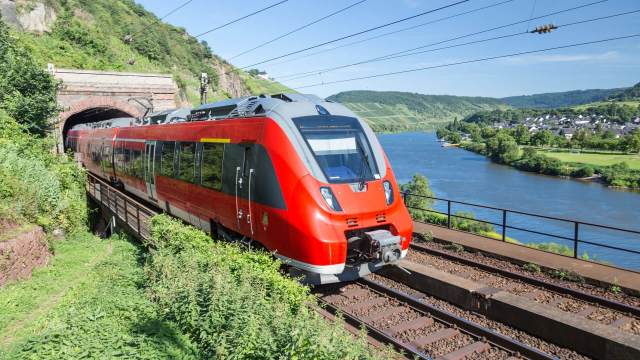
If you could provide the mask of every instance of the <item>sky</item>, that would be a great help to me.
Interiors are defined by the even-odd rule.
[[[304,86],[411,69],[434,66],[508,54],[629,35],[640,34],[640,12],[628,15],[560,28],[549,34],[527,34],[388,60],[375,62],[319,73],[323,69],[354,63],[520,21],[526,22],[422,49],[431,49],[526,31],[548,23],[559,25],[640,9],[640,0],[610,0],[565,13],[527,21],[531,18],[594,2],[599,0],[472,0],[378,30],[277,60],[254,66],[289,87],[325,97],[342,91],[355,90],[403,91],[427,94],[500,97],[582,89],[628,87],[640,81],[640,37],[481,62],[432,69],[404,74],[300,88]],[[460,0],[367,0],[341,13],[242,56],[234,56],[285,33],[359,1],[355,0],[290,0],[261,13],[200,37],[207,42],[215,53],[238,67],[243,67],[400,19],[455,3]],[[165,21],[185,28],[194,36],[279,1],[275,0],[193,0],[190,4],[167,17]],[[185,2],[181,0],[135,0],[160,17]],[[335,47],[428,22],[433,23],[341,48]],[[314,72],[313,76],[293,80],[285,76],[305,72]],[[435,20],[494,5],[498,5],[440,21]]]

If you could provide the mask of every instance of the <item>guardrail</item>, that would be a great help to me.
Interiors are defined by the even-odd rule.
[[[150,235],[150,228],[149,219],[157,213],[143,205],[134,199],[113,187],[109,184],[91,174],[87,174],[87,178],[86,189],[88,194],[100,204],[107,208],[122,224],[128,227],[135,236],[144,239],[148,239]]]
[[[507,241],[507,230],[512,230],[571,242],[573,246],[572,256],[567,257],[579,258],[580,244],[584,244],[633,254],[640,255],[640,251],[635,249],[628,248],[586,240],[581,237],[583,228],[587,227],[598,230],[602,230],[613,231],[635,236],[640,236],[640,231],[598,224],[576,220],[538,214],[459,201],[429,196],[420,195],[406,192],[402,192],[403,199],[408,208],[416,210],[420,210],[441,215],[446,216],[446,228],[457,230],[452,225],[452,219],[460,219],[492,225],[499,229],[502,241]],[[567,225],[569,225],[573,233],[572,236],[565,236],[544,231],[544,229],[533,229],[520,226],[515,226],[509,223],[510,214],[519,215],[544,220],[549,220]],[[467,208],[475,208],[488,210],[496,212],[502,218],[499,222],[470,217],[452,212],[452,205],[461,205]],[[411,197],[415,197],[437,201],[446,202],[446,211],[439,211],[432,208],[431,209],[409,206]],[[476,234],[494,240],[499,240],[492,237],[486,236],[482,234]],[[436,222],[432,222],[433,224],[442,225]],[[640,248],[640,240],[637,243]]]

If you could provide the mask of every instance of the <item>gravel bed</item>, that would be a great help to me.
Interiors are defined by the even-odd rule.
[[[428,316],[394,299],[387,297],[367,288],[357,284],[336,285],[331,291],[324,291],[323,299],[340,308],[347,307],[381,297],[387,299],[378,305],[352,310],[353,315],[362,318],[379,313],[392,307],[405,306],[405,310],[387,317],[371,322],[372,326],[382,329],[387,329],[393,326],[416,319],[423,316]],[[419,349],[433,358],[445,355],[479,340],[462,332],[452,337],[435,342]],[[417,329],[409,329],[395,335],[395,338],[407,344],[423,336],[429,335],[437,331],[450,327],[434,319],[433,324]],[[473,359],[505,359],[509,358],[509,353],[501,349],[494,347],[480,354],[473,353]],[[353,296],[353,289],[366,289],[366,291],[360,291],[357,296]]]
[[[405,285],[375,274],[370,274],[367,278],[399,291],[417,298],[425,303],[449,312],[457,316],[462,317],[480,326],[488,328],[496,332],[514,339],[522,343],[562,359],[590,359],[587,357],[579,354],[573,351],[551,343],[499,322],[488,319],[481,315],[463,309],[447,302],[428,295],[411,288]],[[490,359],[500,359],[505,358],[498,354]],[[487,359],[484,354],[480,354],[476,359]]]
[[[531,272],[524,269],[521,266],[508,261],[494,258],[478,252],[474,252],[464,251],[460,253],[454,252],[446,249],[445,245],[434,241],[426,242],[413,238],[414,243],[424,247],[448,253],[471,260],[502,269],[515,273],[526,275],[530,277],[556,284],[561,286],[619,302],[636,307],[640,307],[640,297],[633,296],[625,293],[615,293],[604,288],[589,284],[575,282],[562,280],[555,278],[543,272],[539,273]],[[409,251],[409,258],[413,254],[417,253],[417,251]]]
[[[585,309],[590,305],[598,309],[586,318],[609,325],[619,318],[626,315],[618,311],[606,308],[596,304],[590,304],[582,300],[576,299],[569,295],[559,294],[550,290],[476,268],[434,255],[415,250],[409,252],[407,256],[408,260],[421,264],[431,265],[439,270],[515,294],[526,297],[537,302],[555,307],[561,310],[573,313],[577,313]],[[638,326],[631,326],[629,327],[621,328],[621,330],[639,335]],[[634,317],[634,321],[640,321],[640,320]]]

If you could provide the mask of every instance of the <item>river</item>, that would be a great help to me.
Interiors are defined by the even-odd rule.
[[[435,133],[409,132],[393,134],[379,134],[378,138],[386,152],[399,182],[404,184],[417,172],[428,177],[436,197],[533,213],[640,231],[640,193],[613,190],[599,184],[523,172],[510,167],[493,163],[483,156],[461,149],[452,147],[444,148],[437,140]],[[579,239],[583,240],[640,251],[640,236],[616,231],[598,229],[581,224]],[[574,238],[574,225],[551,220],[544,220],[521,215],[508,214],[508,225]],[[580,243],[578,253],[582,254],[586,251],[591,258],[640,271],[640,255]],[[506,235],[524,242],[554,242],[573,247],[573,242],[560,239],[508,229]],[[502,213],[454,204],[451,211],[471,211],[480,219],[501,223]],[[436,203],[435,208],[446,212],[446,203]]]

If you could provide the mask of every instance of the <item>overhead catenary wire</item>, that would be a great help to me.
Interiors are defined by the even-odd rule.
[[[398,71],[345,79],[311,84],[295,87],[294,90],[327,85],[354,81],[384,77],[403,74],[423,71],[440,68],[456,66],[466,64],[482,62],[499,59],[513,57],[556,50],[576,47],[633,38],[640,37],[640,32],[639,34],[635,34],[616,37],[598,40],[571,44],[540,49],[493,56],[444,64],[410,69]]]
[[[472,0],[460,0],[453,3],[429,10],[407,17],[383,24],[337,38],[294,51],[260,61],[225,73],[225,75],[236,71],[245,69],[286,57],[316,48],[340,41],[390,26],[410,20],[432,13],[459,5],[470,1]]]
[[[173,14],[190,4],[190,3],[194,1],[195,0],[188,0],[177,7],[171,10],[167,13],[161,17],[157,18],[149,24],[134,33],[129,35],[132,38],[136,35],[143,31],[147,29],[151,26],[158,23]]]
[[[245,15],[213,28],[199,34],[194,37],[198,38],[210,33],[218,30],[240,21],[260,13],[270,9],[287,2],[289,0],[283,0]]]
[[[320,73],[324,73],[373,62],[382,61],[388,59],[402,57],[422,53],[414,51],[442,44],[478,35],[528,22],[529,21],[544,18],[550,16],[577,10],[586,7],[602,3],[609,0],[600,0],[590,3],[552,12],[532,18],[529,18],[490,28],[466,34],[443,40],[422,45],[408,49],[395,52],[371,58],[348,64],[332,67],[302,72],[278,77],[279,80],[292,80],[310,76]],[[517,34],[528,34],[528,32],[520,32]],[[496,39],[502,38],[498,36]]]
[[[363,39],[347,43],[327,49],[323,49],[315,52],[291,59],[289,59],[270,65],[273,66],[277,66],[324,53],[359,44],[377,39],[388,36],[422,27],[432,24],[458,17],[480,11],[499,6],[515,1],[516,0],[508,0],[484,6],[455,14],[443,17],[408,27],[384,33]]]
[[[265,46],[283,38],[291,35],[302,30],[318,23],[329,18],[346,11],[354,7],[367,1],[368,0],[360,0],[346,7],[342,8],[324,16],[304,25],[298,27],[281,35],[260,44],[242,52],[229,58],[230,61],[241,56],[249,53]]]

